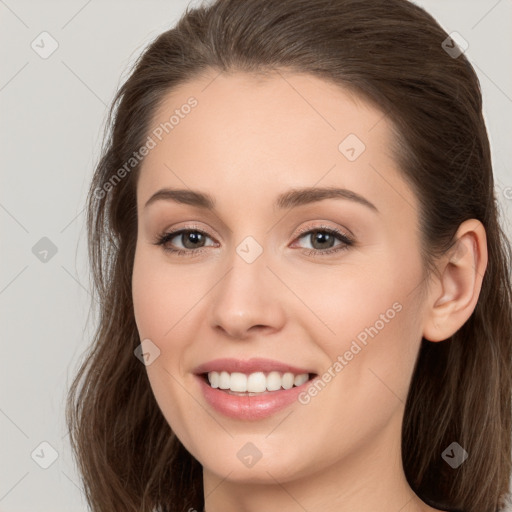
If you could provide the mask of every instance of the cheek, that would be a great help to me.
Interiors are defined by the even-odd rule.
[[[365,330],[376,323],[379,331],[388,326],[389,322],[400,316],[398,311],[408,291],[402,286],[399,272],[384,261],[368,261],[363,265],[351,265],[342,263],[337,267],[322,266],[287,270],[283,280],[293,284],[292,290],[300,300],[303,312],[294,316],[294,321],[300,321],[309,332],[316,323],[316,333],[334,349],[343,340],[351,339],[359,336],[364,342]]]
[[[168,339],[178,323],[186,314],[188,309],[197,301],[197,286],[190,285],[190,279],[186,279],[186,272],[181,272],[175,266],[171,268],[159,257],[147,250],[136,250],[132,280],[132,294],[135,318],[140,336],[157,339]]]
[[[364,443],[378,435],[388,422],[399,413],[406,399],[421,337],[417,337],[417,308],[402,290],[396,287],[380,295],[369,295],[364,301],[358,296],[337,305],[337,314],[326,319],[336,332],[336,336],[330,334],[317,337],[316,342],[325,354],[323,372],[319,377],[322,383],[308,390],[310,397],[303,395],[302,402],[312,417],[322,417],[322,432],[326,436],[335,431],[339,433],[339,445],[347,448],[354,443]]]
[[[193,432],[192,426],[183,421],[190,416],[190,398],[186,390],[187,385],[182,366],[183,357],[187,350],[186,337],[182,331],[188,327],[186,313],[190,308],[191,300],[177,272],[172,272],[158,261],[155,255],[143,250],[136,250],[132,280],[132,292],[135,318],[140,340],[148,338],[159,348],[159,356],[146,368],[149,382],[155,399],[167,422],[186,446],[193,447],[189,432]]]
[[[307,306],[315,315],[297,316],[307,332],[312,332],[312,325],[318,325],[315,340],[326,356],[324,370],[338,375],[345,374],[344,378],[336,379],[344,389],[343,394],[348,390],[356,396],[361,394],[377,396],[386,391],[383,382],[390,386],[401,398],[405,398],[421,338],[420,311],[414,288],[421,280],[421,267],[411,259],[408,266],[399,263],[390,255],[363,266],[343,267],[328,274],[324,270],[301,278],[303,284],[298,288],[303,297],[307,297]]]

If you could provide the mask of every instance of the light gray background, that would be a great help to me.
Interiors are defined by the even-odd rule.
[[[149,1],[54,1],[0,0],[1,75],[0,82],[2,176],[0,192],[0,220],[2,237],[0,275],[0,304],[3,326],[0,371],[0,512],[37,511],[87,511],[66,435],[63,406],[66,392],[80,357],[89,342],[94,327],[86,324],[90,298],[84,223],[85,196],[99,151],[106,109],[129,66],[149,41],[175,23],[189,2],[185,0]],[[422,0],[416,2],[432,13],[448,33],[457,31],[470,43],[466,53],[480,77],[503,223],[511,236],[512,158],[512,0]],[[48,59],[42,59],[30,46],[43,30],[49,32],[60,46]],[[57,247],[57,253],[44,264],[32,252],[33,246],[45,236]],[[41,442],[48,442],[59,455],[49,469],[42,469],[30,456],[43,463],[51,451],[46,447],[38,448]]]

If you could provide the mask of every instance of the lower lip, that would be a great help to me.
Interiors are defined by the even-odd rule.
[[[299,386],[293,387],[287,390],[283,390],[263,393],[259,395],[248,396],[238,395],[232,395],[217,388],[213,388],[204,380],[203,376],[195,375],[198,380],[203,394],[206,400],[214,409],[228,417],[241,420],[257,420],[266,418],[277,412],[298,401],[298,395],[308,387],[314,379],[309,380]]]

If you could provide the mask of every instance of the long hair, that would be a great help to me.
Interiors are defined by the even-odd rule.
[[[108,114],[104,143],[87,198],[88,245],[94,298],[98,303],[99,316],[94,338],[70,387],[66,408],[70,439],[84,484],[86,498],[94,512],[138,512],[203,510],[202,467],[180,442],[164,418],[151,391],[145,367],[133,354],[140,341],[134,318],[131,281],[137,232],[136,186],[140,162],[120,181],[118,171],[146,141],[155,111],[172,88],[209,72],[247,72],[259,76],[275,69],[308,73],[343,87],[379,108],[387,116],[393,129],[395,157],[400,173],[417,195],[420,204],[421,254],[426,271],[433,272],[435,259],[453,247],[457,227],[466,219],[479,219],[487,231],[488,263],[478,301],[472,315],[451,338],[437,343],[422,340],[405,407],[402,435],[402,461],[408,483],[420,498],[436,507],[471,512],[496,512],[507,497],[511,467],[512,312],[511,245],[501,227],[495,193],[489,142],[483,117],[480,83],[464,52],[457,57],[445,51],[448,35],[425,10],[405,0],[219,0],[186,10],[175,26],[158,36],[139,57],[115,97]],[[469,453],[468,459],[455,470],[442,459],[442,452],[455,441]]]

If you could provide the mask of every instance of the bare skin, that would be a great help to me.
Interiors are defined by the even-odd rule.
[[[391,129],[383,113],[338,87],[311,76],[283,73],[264,79],[241,73],[217,76],[214,72],[173,89],[150,125],[156,128],[193,95],[199,103],[146,155],[137,187],[138,234],[133,276],[133,300],[140,339],[150,339],[160,350],[160,355],[147,369],[152,389],[165,418],[186,448],[202,465],[207,512],[375,512],[416,512],[435,511],[414,493],[405,479],[400,452],[400,432],[406,395],[422,336],[434,342],[446,339],[463,325],[475,308],[487,262],[485,229],[477,219],[464,222],[457,232],[459,248],[438,263],[439,276],[424,281],[420,260],[417,199],[400,175],[390,152]],[[241,358],[264,357],[311,369],[321,376],[331,368],[331,380],[307,403],[295,403],[263,420],[251,421],[228,418],[206,403],[193,372],[197,365],[221,357]],[[354,201],[333,198],[282,210],[273,206],[277,196],[294,187],[335,187],[349,189],[373,204],[378,211]],[[211,195],[217,203],[215,212],[169,200],[157,200],[144,207],[151,196],[162,188],[192,189]],[[337,229],[354,239],[353,244],[331,254],[321,254],[346,245],[336,237],[325,248],[310,234],[301,234],[301,229]],[[333,364],[370,325],[379,331],[338,371],[333,371]],[[176,235],[166,246],[189,252],[186,256],[168,252],[154,241],[162,233],[187,228],[205,233],[200,243],[186,235]],[[263,250],[250,264],[235,250],[250,235]],[[236,453],[250,441],[263,456],[252,468],[242,463]],[[354,137],[340,151],[339,144],[351,133],[366,145],[363,152]]]

